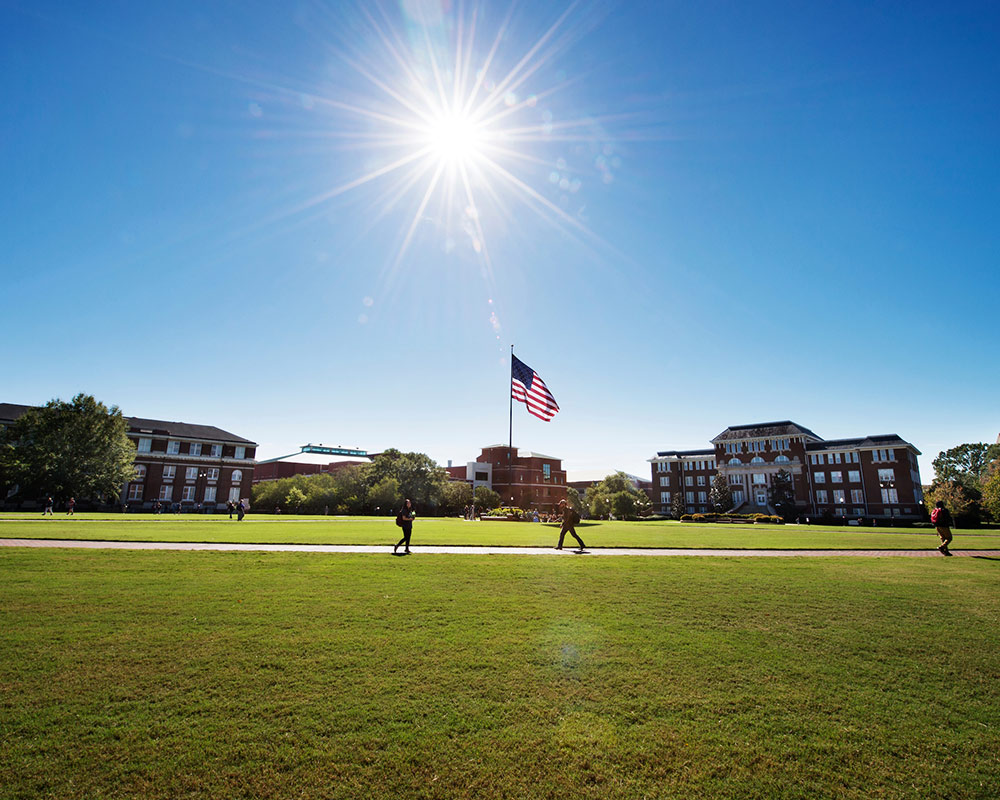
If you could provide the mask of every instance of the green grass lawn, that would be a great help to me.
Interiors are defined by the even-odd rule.
[[[390,517],[313,517],[249,515],[241,524],[225,515],[83,515],[42,518],[40,514],[0,514],[0,538],[60,538],[108,540],[330,544],[390,544],[398,540],[398,531]],[[881,549],[931,549],[939,544],[934,530],[844,527],[698,524],[655,521],[651,522],[584,522],[577,530],[589,547]],[[464,545],[553,546],[558,538],[558,525],[486,521],[474,523],[452,518],[418,518],[413,532],[413,544]],[[1000,531],[956,531],[953,549],[1000,549]]]
[[[0,798],[686,798],[695,797],[996,798],[1000,792],[1000,562],[992,559],[581,559],[493,556],[394,558],[388,555],[358,555],[85,551],[0,548]]]

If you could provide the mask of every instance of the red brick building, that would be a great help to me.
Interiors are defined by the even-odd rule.
[[[125,417],[128,427],[127,436],[136,445],[135,478],[123,487],[121,499],[133,510],[150,510],[158,500],[165,510],[178,505],[184,510],[205,509],[223,509],[229,499],[238,502],[241,498],[248,504],[254,475],[256,443],[213,426],[130,417]],[[32,407],[12,404],[0,404],[0,425],[11,423]]]
[[[562,467],[560,459],[526,450],[500,445],[493,445],[483,449],[476,463],[491,465],[492,489],[500,495],[502,504],[528,509],[550,512],[555,511],[558,502],[566,498],[566,474]]]
[[[709,490],[717,473],[721,473],[729,484],[733,499],[733,510],[742,513],[775,513],[769,502],[769,490],[775,474],[783,469],[791,475],[796,504],[801,514],[816,517],[919,520],[923,515],[923,499],[917,457],[921,452],[895,434],[827,441],[791,420],[729,427],[713,439],[713,449],[685,451],[659,451],[650,461],[652,474],[655,512],[669,515],[674,492],[682,492],[687,513],[710,511]]]

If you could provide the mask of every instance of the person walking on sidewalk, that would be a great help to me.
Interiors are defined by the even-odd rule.
[[[952,516],[942,501],[937,501],[935,508],[931,511],[931,522],[935,527],[940,539],[941,543],[937,549],[945,556],[952,556],[949,546],[953,538],[951,530],[953,523]]]
[[[397,516],[396,520],[396,524],[402,529],[403,535],[394,547],[393,553],[396,554],[399,546],[405,545],[404,554],[410,554],[410,540],[415,512],[412,503],[410,499],[406,499],[404,504]]]
[[[568,533],[575,538],[579,545],[579,549],[573,552],[580,553],[585,553],[585,545],[575,531],[575,525],[579,523],[580,519],[579,514],[564,500],[560,500],[558,505],[561,507],[563,518],[557,547],[555,549],[559,550],[563,549],[563,542],[566,534]]]

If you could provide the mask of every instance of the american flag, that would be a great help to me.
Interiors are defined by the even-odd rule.
[[[528,412],[545,421],[549,421],[559,410],[559,406],[541,378],[528,366],[512,355],[511,378],[511,395],[513,399],[525,403]]]

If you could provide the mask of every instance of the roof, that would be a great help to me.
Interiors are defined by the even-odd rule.
[[[715,457],[715,449],[702,449],[700,450],[678,451],[658,451],[655,458],[675,457],[682,458],[704,456]]]
[[[256,446],[255,442],[238,436],[213,426],[130,417],[124,417],[132,433],[148,431],[157,434],[182,438],[229,442],[246,445]],[[0,421],[14,421],[34,406],[5,403],[0,403]]]
[[[174,436],[179,438],[213,440],[255,446],[256,443],[216,427],[182,422],[166,421],[132,417],[126,417],[131,432],[151,432],[155,434]]]
[[[759,438],[781,436],[807,436],[822,442],[822,438],[810,430],[799,425],[789,420],[780,421],[757,423],[745,425],[731,426],[711,440],[713,443],[750,438]]]
[[[829,440],[806,444],[806,452],[811,452],[852,448],[876,448],[900,446],[912,449],[918,455],[922,455],[919,450],[896,434],[882,434],[856,438]]]
[[[517,451],[517,458],[536,458],[557,461],[561,461],[561,458],[549,455],[539,453],[525,449],[519,448],[515,448]],[[498,444],[485,446],[482,450],[503,449],[511,449],[508,445]]]
[[[281,463],[303,464],[324,466],[335,463],[355,463],[359,464],[370,463],[370,458],[364,457],[332,456],[328,454],[305,452],[300,452],[282,456],[258,461],[258,464]]]
[[[5,403],[0,403],[0,422],[13,422],[34,406]]]

